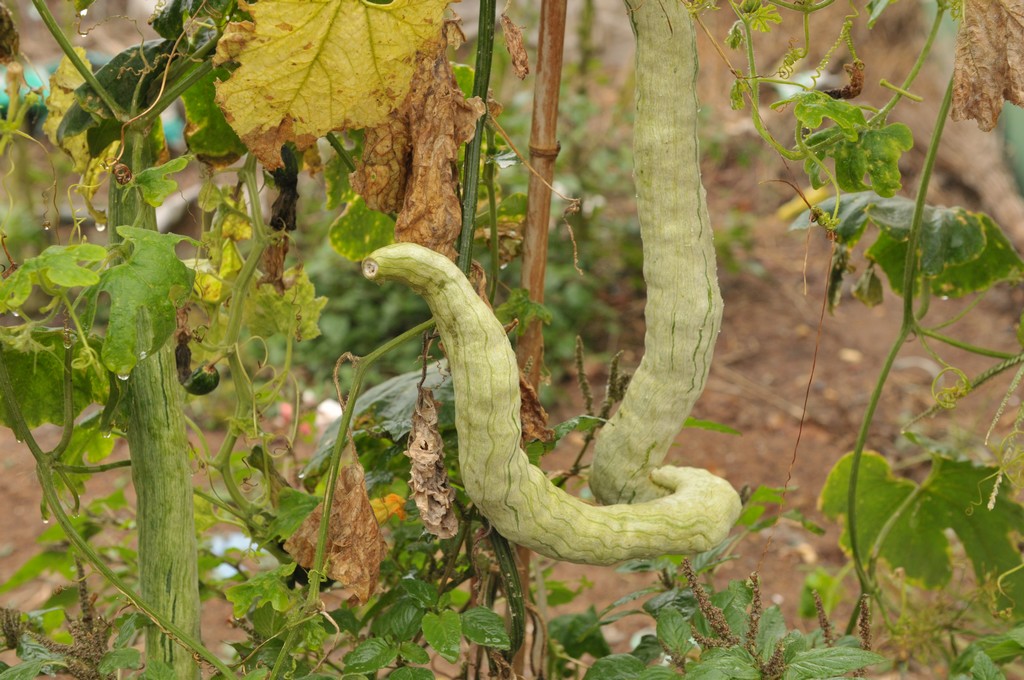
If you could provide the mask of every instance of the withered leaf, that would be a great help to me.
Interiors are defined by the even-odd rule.
[[[405,103],[412,143],[411,171],[402,210],[396,221],[396,240],[420,243],[455,260],[456,252],[454,245],[458,238],[462,221],[456,165],[460,145],[474,136],[476,120],[484,113],[484,104],[477,98],[466,101],[455,79],[446,51],[446,39],[442,38],[433,43],[434,51],[420,53],[411,89]]]
[[[529,63],[521,29],[503,12],[501,16],[501,23],[507,49],[511,58],[513,70],[516,76],[522,81],[529,73]]]
[[[363,199],[368,208],[384,213],[395,214],[401,210],[407,182],[411,152],[411,143],[407,118],[403,112],[396,111],[391,114],[383,124],[366,130],[364,137],[364,150],[355,170],[350,176],[351,186]]]
[[[437,405],[429,388],[419,387],[406,454],[412,460],[410,487],[426,531],[441,538],[450,538],[456,536],[458,529],[458,521],[452,508],[455,498],[454,490],[450,486],[444,462],[443,440],[438,430]]]
[[[554,432],[547,427],[548,415],[546,411],[540,403],[539,398],[535,389],[520,371],[521,410],[520,415],[522,426],[522,435],[524,443],[537,440],[547,442],[554,440]]]
[[[1004,100],[1024,107],[1024,0],[964,0],[961,25],[957,35],[955,55],[952,112],[953,121],[975,119],[982,130],[987,131],[993,129],[998,119]]]
[[[352,185],[372,209],[397,214],[395,236],[398,241],[415,242],[454,259],[456,255],[455,244],[461,229],[461,207],[458,190],[457,162],[459,146],[474,136],[476,120],[485,112],[484,104],[477,98],[466,100],[456,82],[446,51],[449,30],[445,28],[418,53],[411,88],[401,108],[382,125],[366,132],[364,158],[351,178]]]
[[[379,578],[380,564],[387,553],[387,545],[383,539],[366,491],[363,467],[357,462],[340,469],[329,519],[325,573],[353,593],[348,600],[352,604],[365,604],[374,592]],[[322,502],[303,522],[293,535],[286,541],[284,548],[300,565],[307,569],[313,566],[323,507]]]
[[[264,273],[258,284],[272,284],[279,293],[283,293],[287,287],[284,278],[284,265],[289,246],[289,239],[282,238],[272,244],[264,251],[261,261],[261,266]]]

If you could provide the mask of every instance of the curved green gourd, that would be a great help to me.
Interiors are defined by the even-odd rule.
[[[426,300],[432,311],[445,347],[454,383],[460,471],[468,495],[497,530],[509,540],[556,559],[589,564],[610,564],[623,560],[672,553],[690,553],[708,550],[726,537],[740,510],[739,499],[729,483],[702,469],[662,467],[652,473],[656,482],[674,493],[652,501],[630,505],[591,506],[552,485],[539,468],[530,464],[521,446],[519,375],[516,359],[502,326],[450,259],[416,244],[400,243],[377,250],[363,263],[363,273],[369,280],[402,282]]]
[[[596,498],[603,503],[630,503],[659,497],[668,492],[652,473],[661,464],[705,385],[720,324],[722,303],[718,287],[713,237],[700,176],[698,139],[697,58],[692,20],[680,0],[627,0],[628,13],[633,23],[637,45],[636,62],[634,155],[637,202],[644,256],[644,276],[647,288],[645,353],[622,402],[597,439],[589,484]]]

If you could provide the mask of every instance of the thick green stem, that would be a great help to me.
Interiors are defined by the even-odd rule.
[[[658,498],[670,492],[651,481],[651,473],[660,466],[692,407],[704,389],[721,320],[722,304],[717,279],[713,234],[700,177],[696,83],[698,67],[693,25],[683,2],[626,1],[636,37],[636,116],[634,146],[637,207],[644,252],[644,276],[647,286],[645,354],[615,415],[598,435],[589,485],[601,503],[628,503]]]
[[[132,477],[137,496],[137,514],[141,596],[151,607],[193,638],[199,638],[200,622],[196,540],[183,394],[178,382],[172,345],[168,342],[150,356],[139,361],[129,377],[122,405],[127,411],[127,437],[132,463]],[[112,183],[108,208],[112,237],[116,236],[116,227],[135,223],[156,230],[155,211],[142,201],[137,189]],[[157,628],[147,631],[146,650],[148,660],[161,660],[171,667],[175,678],[199,678],[200,674],[191,654]],[[154,158],[143,131],[132,129],[125,135],[125,156],[132,159],[132,167],[138,169],[150,166]]]

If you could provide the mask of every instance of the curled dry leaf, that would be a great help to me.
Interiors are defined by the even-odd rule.
[[[381,535],[379,526],[366,491],[363,468],[357,462],[340,469],[329,519],[325,574],[352,591],[349,603],[364,605],[374,592],[379,578],[380,564],[387,553],[387,547]],[[313,566],[323,507],[322,502],[303,522],[298,529],[286,542],[284,548],[300,565],[307,569]]]
[[[418,243],[454,259],[456,252],[454,245],[461,229],[461,212],[456,165],[460,145],[474,136],[476,120],[484,113],[484,104],[477,98],[466,100],[456,82],[446,52],[449,30],[444,29],[418,53],[411,89],[401,108],[383,124],[367,132],[365,157],[351,178],[353,187],[361,194],[369,207],[385,212],[398,213],[395,228],[396,240]]]
[[[444,463],[443,442],[438,430],[437,405],[430,390],[420,386],[412,418],[412,427],[406,454],[412,462],[410,483],[415,501],[426,530],[440,538],[450,538],[455,536],[458,530],[458,521],[452,508],[455,498],[455,494],[449,483]]]
[[[540,403],[539,398],[535,389],[520,371],[519,380],[521,399],[520,417],[522,425],[522,441],[525,443],[536,440],[547,442],[553,441],[554,432],[547,427],[548,415],[546,411]]]
[[[953,120],[975,119],[982,130],[987,131],[994,128],[1005,100],[1024,107],[1024,0],[964,0],[961,25],[957,35],[955,55],[952,115]]]
[[[525,48],[521,28],[517,25],[503,12],[501,16],[501,23],[507,49],[511,58],[513,70],[516,76],[522,81],[530,73],[528,57]]]

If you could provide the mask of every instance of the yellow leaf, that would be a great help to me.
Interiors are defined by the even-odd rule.
[[[50,142],[57,146],[57,130],[68,109],[75,103],[74,90],[85,82],[81,75],[67,57],[64,57],[50,78],[50,91],[46,100],[48,114],[43,126],[43,130]],[[74,170],[79,173],[85,173],[90,160],[87,142],[85,133],[65,139],[61,147],[73,160]],[[84,61],[86,57],[86,50],[76,46],[75,51]]]
[[[242,7],[252,15],[252,21],[231,22],[218,44],[215,63],[238,62],[230,78],[217,84],[217,101],[234,130],[268,169],[281,168],[280,146],[293,140],[301,151],[311,146],[316,139],[335,129],[374,127],[402,102],[409,89],[417,51],[427,40],[437,37],[448,0],[393,0],[388,4],[377,4],[364,0],[265,0]]]

